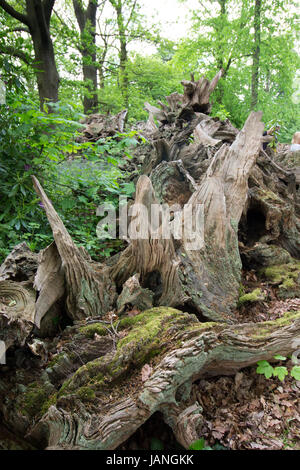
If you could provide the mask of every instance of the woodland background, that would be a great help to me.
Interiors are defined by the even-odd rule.
[[[44,213],[32,188],[31,175],[37,174],[75,241],[84,245],[93,257],[110,256],[118,247],[118,242],[102,246],[94,235],[98,220],[95,214],[97,206],[107,200],[117,205],[119,193],[132,196],[135,187],[126,181],[126,172],[119,168],[120,161],[130,154],[130,147],[138,145],[139,137],[132,131],[137,121],[146,120],[145,101],[154,104],[170,93],[183,90],[180,82],[194,74],[197,80],[204,73],[210,80],[221,67],[225,72],[212,98],[213,106],[211,115],[223,119],[229,118],[238,129],[242,127],[251,109],[260,109],[267,128],[276,123],[281,125],[279,142],[289,143],[294,132],[300,129],[299,98],[299,61],[297,35],[299,31],[296,2],[272,0],[225,0],[196,2],[192,11],[188,2],[174,0],[174,10],[178,4],[185,8],[189,25],[186,36],[175,41],[167,37],[168,17],[160,25],[153,11],[153,18],[141,0],[122,0],[84,1],[80,0],[6,1],[0,0],[0,77],[6,87],[6,104],[0,105],[0,172],[1,176],[0,255],[1,261],[19,241],[25,240],[33,251],[48,245],[52,238]],[[82,120],[90,113],[114,114],[128,108],[128,130],[116,138],[94,142],[80,142],[76,137],[82,129]],[[169,24],[169,30],[179,28],[174,24]],[[41,64],[45,72],[41,73]]]

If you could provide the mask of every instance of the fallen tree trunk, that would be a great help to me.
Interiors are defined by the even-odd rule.
[[[260,113],[251,113],[240,133],[228,120],[223,122],[209,116],[209,97],[223,73],[219,72],[211,83],[203,78],[197,81],[184,82],[184,94],[173,93],[159,108],[146,104],[150,116],[146,129],[149,142],[136,188],[135,204],[131,206],[127,239],[130,244],[119,256],[101,264],[91,260],[87,253],[75,245],[39,182],[34,177],[34,185],[42,203],[53,232],[54,243],[40,253],[38,260],[22,245],[16,248],[0,269],[0,340],[4,342],[7,350],[7,364],[0,367],[0,413],[7,428],[37,448],[60,449],[116,449],[156,412],[160,411],[179,442],[186,448],[199,437],[203,415],[191,392],[192,384],[202,377],[231,374],[262,359],[271,360],[275,354],[290,354],[299,347],[300,315],[293,307],[273,321],[247,323],[242,321],[238,305],[241,301],[242,268],[259,270],[262,277],[276,287],[278,298],[297,298],[300,286],[299,187],[295,170],[261,152],[263,126]],[[48,326],[60,315],[66,320],[62,331]],[[158,207],[158,218],[151,218],[152,206]],[[256,302],[262,302],[265,297],[257,294]],[[15,374],[15,367],[22,368],[22,374]],[[164,219],[171,207],[172,218]],[[173,236],[165,236],[173,228]]]
[[[53,449],[114,449],[128,438],[156,411],[163,413],[166,421],[171,427],[178,441],[186,448],[197,438],[197,426],[202,423],[201,408],[190,396],[192,383],[203,376],[233,374],[240,369],[263,359],[269,360],[278,353],[287,354],[293,350],[295,339],[300,333],[300,314],[292,314],[273,322],[229,326],[222,324],[201,324],[195,316],[169,308],[156,308],[130,319],[124,317],[119,327],[119,340],[117,349],[113,351],[109,333],[101,323],[83,324],[74,327],[64,335],[63,348],[36,383],[26,385],[26,392],[17,398],[17,412],[5,404],[1,407],[6,422],[29,419],[38,423],[27,428],[27,439],[32,443]],[[34,406],[30,400],[34,397],[41,399]],[[152,365],[145,368],[151,358]],[[75,346],[79,355],[74,355]]]

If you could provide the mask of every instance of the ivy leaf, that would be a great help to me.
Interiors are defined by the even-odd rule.
[[[264,375],[267,379],[271,378],[273,374],[274,368],[270,365],[268,361],[263,360],[258,362],[258,366],[256,370],[257,373],[260,374]]]
[[[278,376],[279,380],[283,382],[284,381],[286,376],[288,375],[288,371],[286,367],[276,367],[273,372],[274,377]]]
[[[285,361],[287,358],[283,356],[279,355],[274,356],[274,359],[279,360]]]

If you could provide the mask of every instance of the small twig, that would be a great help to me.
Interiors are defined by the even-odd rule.
[[[290,176],[291,172],[288,172],[282,168],[272,160],[266,152],[262,149],[261,150],[262,154],[266,157],[273,167],[274,167],[278,170],[285,174],[286,176]]]
[[[102,324],[105,329],[111,337],[113,342],[113,347],[115,351],[116,349],[117,338],[119,339],[120,337],[118,333],[118,328],[120,324],[120,321],[117,322],[116,327],[114,324],[112,316],[110,322],[108,322],[98,319],[100,320],[95,319],[87,321],[86,324],[86,325],[99,323]],[[110,325],[110,327],[109,327],[105,325]]]

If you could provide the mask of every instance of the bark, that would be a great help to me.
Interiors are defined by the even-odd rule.
[[[152,273],[159,273],[161,293],[157,295],[156,305],[167,305],[182,308],[186,304],[197,313],[213,320],[234,321],[231,311],[234,309],[238,295],[241,271],[237,232],[240,219],[247,197],[248,187],[247,183],[250,172],[255,163],[260,147],[260,139],[264,126],[260,121],[261,113],[252,113],[248,119],[243,129],[230,147],[223,145],[212,160],[204,180],[195,191],[189,202],[195,213],[197,204],[203,204],[206,222],[204,232],[195,233],[193,240],[189,233],[185,234],[180,248],[176,249],[173,240],[154,240],[150,237],[146,240],[132,240],[130,246],[122,254],[118,262],[111,272],[118,285],[122,285],[128,278],[137,272],[141,273],[142,286],[147,287],[147,280]],[[144,176],[138,180],[136,195],[136,204],[144,204],[150,213],[151,204],[157,204],[152,184],[148,177]],[[190,249],[192,240],[199,247]],[[155,181],[155,169],[151,177]],[[204,238],[204,246],[202,246],[202,238]],[[216,257],[220,262],[216,263]],[[193,270],[193,276],[189,275]]]
[[[294,298],[297,306],[300,288],[299,186],[297,160],[289,153],[274,156],[261,151],[263,125],[260,112],[252,112],[240,132],[229,123],[209,117],[209,96],[221,74],[211,83],[204,79],[184,83],[185,94],[171,94],[159,108],[146,104],[150,117],[141,130],[147,136],[134,203],[129,214],[128,247],[104,265],[91,260],[85,251],[76,247],[58,215],[35,177],[34,184],[53,232],[54,243],[40,253],[38,259],[23,244],[16,248],[0,269],[0,340],[5,343],[7,361],[0,379],[0,412],[4,426],[18,437],[24,437],[27,445],[42,449],[115,449],[124,442],[158,410],[179,441],[185,448],[202,436],[203,412],[192,391],[193,383],[203,377],[232,374],[261,360],[271,360],[277,354],[289,355],[299,348],[300,312],[293,307],[273,321],[244,323],[238,306],[242,269],[257,269],[265,285],[269,284],[279,299]],[[156,203],[172,206],[174,220],[181,216],[185,230],[180,239],[162,237],[171,220],[165,223],[163,208],[157,220],[141,218],[142,206],[149,208]],[[200,202],[204,207],[204,224],[193,233],[183,209],[188,202],[194,211]],[[48,326],[58,314],[69,319],[59,333]],[[135,239],[133,228],[144,231],[144,239]]]
[[[251,108],[253,111],[256,107],[258,102],[258,96],[259,74],[260,53],[261,33],[261,0],[255,0],[254,24],[254,49],[253,53],[252,74],[251,97]]]
[[[25,393],[17,398],[17,411],[12,409],[8,399],[0,405],[6,423],[18,423],[19,429],[26,428],[26,440],[40,448],[67,450],[112,450],[125,441],[155,412],[160,411],[172,429],[178,441],[186,448],[200,437],[197,430],[202,420],[202,408],[193,399],[191,393],[192,383],[202,377],[231,374],[260,360],[269,360],[276,354],[289,354],[294,348],[295,339],[300,333],[299,313],[288,317],[284,321],[228,326],[221,324],[200,324],[193,315],[166,308],[150,310],[143,315],[141,322],[151,328],[153,315],[159,319],[159,332],[156,337],[135,339],[132,328],[129,344],[120,341],[117,351],[113,351],[109,334],[96,339],[91,336],[86,348],[87,336],[95,325],[77,326],[64,334],[64,344],[60,355],[47,368],[42,380],[35,386],[27,384]],[[139,355],[140,348],[147,345],[150,350],[163,348],[164,353],[159,353],[147,378],[142,376]],[[47,388],[48,400],[35,408],[28,405],[28,394]],[[15,391],[16,382],[11,378],[11,390]],[[115,371],[113,377],[108,374],[112,367]],[[173,348],[179,342],[181,348]],[[132,368],[133,363],[137,369],[135,373]],[[60,389],[61,382],[66,384]],[[78,354],[74,355],[74,346]],[[133,386],[129,387],[128,379]],[[40,409],[43,405],[42,416]]]
[[[42,256],[43,262],[47,264],[45,269],[41,263],[36,282],[36,284],[42,295],[54,302],[58,299],[52,294],[54,288],[56,295],[63,293],[63,275],[65,279],[67,296],[66,305],[68,314],[74,320],[102,315],[110,310],[115,300],[116,293],[114,284],[109,278],[107,274],[107,267],[100,265],[94,266],[84,249],[79,249],[74,243],[48,198],[44,192],[37,179],[33,177],[34,186],[36,191],[40,197],[53,232],[56,247],[51,248],[55,253],[55,261],[52,254],[50,261],[51,267],[46,259],[51,255],[44,253]],[[38,309],[37,314],[39,322],[45,312],[45,303],[42,302],[43,312]],[[60,280],[56,277],[58,272]],[[52,279],[49,281],[48,276]]]
[[[33,43],[35,55],[34,67],[37,79],[39,95],[41,106],[41,110],[46,102],[58,102],[59,77],[56,65],[53,44],[50,32],[50,20],[54,3],[54,1],[43,2],[32,0],[26,0],[26,8],[27,16],[29,19],[29,28]]]
[[[81,1],[77,0],[73,0],[73,5],[78,24],[80,29],[81,39],[81,46],[80,50],[82,55],[83,73],[83,78],[88,91],[84,97],[84,110],[85,114],[90,114],[98,110],[99,104],[97,91],[98,85],[98,77],[97,79],[98,67],[96,61],[96,28],[97,2],[94,0],[90,0],[86,9],[84,9]]]
[[[44,103],[58,101],[59,77],[56,65],[53,44],[50,32],[50,20],[55,0],[26,0],[25,14],[17,12],[6,0],[1,0],[0,5],[7,13],[28,27],[32,39],[35,56],[33,64],[37,80],[41,108],[43,111]]]
[[[80,136],[77,138],[79,142],[84,142],[89,141],[96,142],[101,138],[105,138],[109,137],[114,136],[118,133],[123,133],[127,114],[126,109],[114,116],[107,116],[99,114],[94,114],[86,118],[84,122],[85,126]]]
[[[136,0],[132,5],[127,22],[124,15],[123,0],[109,0],[114,9],[116,13],[117,24],[118,28],[119,50],[119,60],[120,74],[119,72],[120,89],[122,94],[124,107],[128,110],[129,100],[129,80],[127,67],[128,59],[128,46],[127,31],[132,19],[135,10],[136,4]]]

